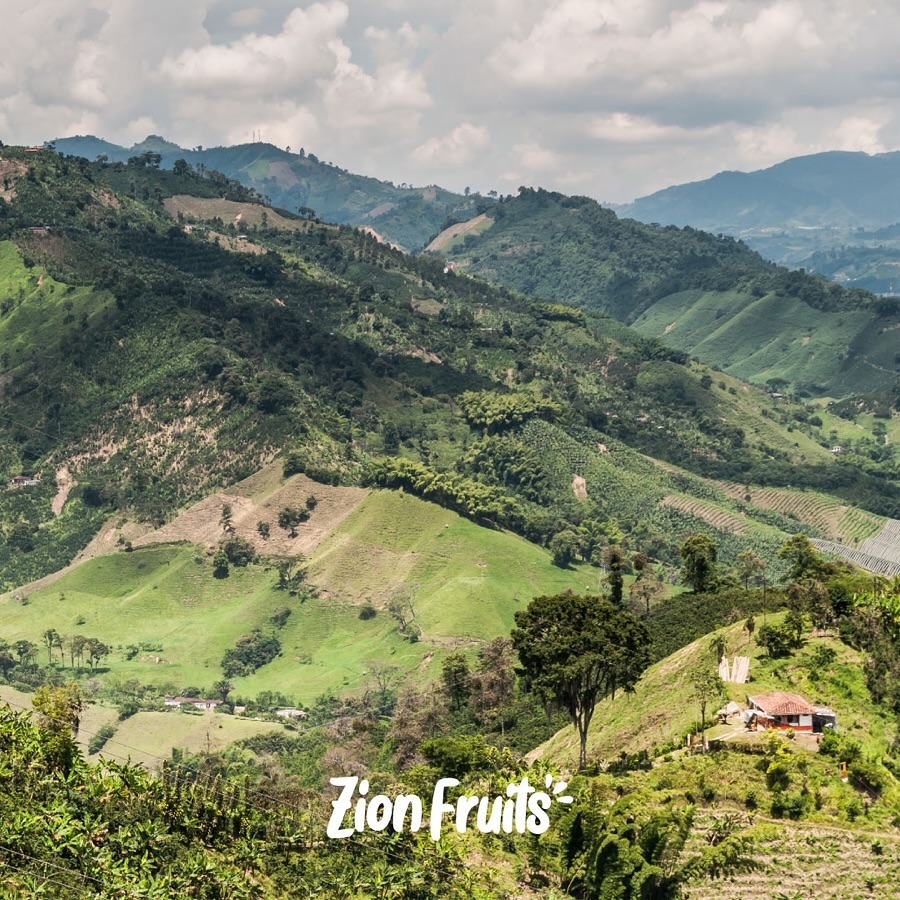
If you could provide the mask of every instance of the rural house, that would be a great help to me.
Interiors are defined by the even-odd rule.
[[[825,727],[836,728],[837,724],[835,712],[827,707],[815,707],[798,694],[781,691],[775,691],[747,697],[748,708],[743,717],[748,726],[765,729],[790,730],[801,732],[821,733]]]
[[[13,487],[35,486],[40,484],[40,479],[23,475],[17,475],[12,478],[9,484]]]
[[[189,697],[178,697],[167,695],[165,698],[165,706],[173,708],[179,708],[184,705],[191,705],[200,710],[206,711],[213,710],[222,703],[219,700]]]

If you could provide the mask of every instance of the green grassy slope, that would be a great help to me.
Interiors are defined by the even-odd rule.
[[[725,639],[728,656],[749,655],[751,681],[746,685],[727,684],[728,698],[743,703],[748,694],[777,690],[797,692],[813,703],[828,705],[837,712],[840,730],[861,742],[867,753],[884,754],[894,735],[894,724],[886,710],[874,703],[866,686],[860,654],[834,638],[808,635],[805,646],[790,658],[771,660],[755,642],[749,645],[742,621],[709,634],[648,668],[632,695],[622,694],[598,704],[588,738],[588,754],[599,762],[613,760],[623,751],[629,753],[661,747],[674,740],[678,747],[700,717],[699,705],[692,697],[689,672],[702,661],[713,668],[712,637],[720,635]],[[563,764],[578,765],[578,734],[569,725],[532,753]],[[818,647],[830,647],[838,654],[834,662],[820,671],[809,664]],[[716,726],[708,732],[712,738],[737,730],[733,726]],[[780,621],[781,614],[768,616],[768,622]],[[707,719],[714,719],[715,709],[707,709]]]
[[[604,311],[708,363],[760,384],[773,377],[784,378],[796,387],[838,396],[871,391],[890,391],[899,370],[884,333],[899,322],[895,304],[858,291],[849,291],[823,279],[773,266],[732,238],[717,237],[689,228],[651,226],[618,218],[589,199],[530,189],[486,212],[493,227],[479,229],[451,242],[449,252],[457,267],[543,298]]]
[[[220,665],[224,651],[255,627],[277,634],[283,654],[251,676],[233,679],[238,695],[274,689],[307,704],[324,691],[358,691],[365,681],[369,660],[388,661],[404,674],[437,675],[441,654],[457,645],[475,646],[510,631],[514,611],[536,594],[596,587],[597,570],[585,567],[563,571],[551,565],[548,552],[516,536],[485,529],[433,504],[392,492],[375,491],[321,543],[310,559],[309,578],[321,591],[321,596],[301,602],[274,588],[277,573],[269,566],[232,567],[228,578],[216,579],[204,550],[186,545],[155,545],[88,560],[53,583],[29,593],[25,605],[7,594],[0,602],[0,634],[10,642],[24,638],[39,643],[44,630],[98,637],[114,650],[104,665],[111,679],[137,681],[175,692],[189,684],[207,688],[222,675]],[[410,599],[421,634],[421,641],[412,643],[397,633],[397,623],[386,610],[388,600],[400,592]],[[293,610],[284,627],[276,630],[269,620],[276,609],[286,606]],[[378,611],[374,618],[360,619],[361,607],[370,602]],[[132,659],[125,659],[130,644],[140,648]]]

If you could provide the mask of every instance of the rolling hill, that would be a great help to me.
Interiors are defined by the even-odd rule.
[[[838,287],[821,277],[775,267],[734,239],[674,226],[651,226],[623,219],[589,199],[527,189],[485,213],[485,222],[469,233],[438,240],[448,258],[460,269],[545,299],[603,311],[634,326],[637,331],[758,385],[781,378],[799,391],[835,397],[891,391],[899,370],[891,331],[900,323],[896,301]]]
[[[183,160],[198,170],[219,172],[266,196],[272,205],[294,212],[301,208],[306,215],[314,214],[323,221],[349,224],[372,229],[385,240],[411,252],[419,251],[451,219],[469,219],[494,202],[487,198],[462,196],[433,185],[420,188],[400,186],[371,177],[354,174],[301,149],[298,154],[263,143],[211,148],[183,148],[154,135],[128,149],[91,136],[59,138],[51,143],[59,152],[92,160],[101,157],[120,162],[148,153],[158,154],[161,166],[170,170],[177,160]]]

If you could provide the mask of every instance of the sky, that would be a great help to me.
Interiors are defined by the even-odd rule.
[[[676,183],[698,180],[727,169],[754,170],[793,156],[828,150],[882,152],[900,148],[900,4],[885,0],[388,0],[3,0],[5,38],[0,56],[0,141],[29,144],[76,134],[92,134],[129,147],[153,132],[186,147],[246,143],[256,139],[307,152],[354,172],[407,184],[511,193],[524,184],[620,203]]]

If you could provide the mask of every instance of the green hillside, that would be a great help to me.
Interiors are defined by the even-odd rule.
[[[792,424],[802,410],[698,364],[608,318],[538,301],[450,271],[433,257],[408,257],[355,229],[282,217],[241,184],[197,171],[163,171],[141,156],[129,163],[95,163],[5,148],[11,166],[9,200],[0,206],[1,338],[0,464],[4,480],[23,472],[41,476],[40,486],[0,490],[0,586],[10,588],[55,571],[71,560],[106,519],[121,515],[158,528],[181,507],[249,475],[280,452],[319,482],[354,484],[385,477],[384,458],[423,465],[430,478],[456,479],[453,499],[439,489],[426,495],[482,524],[502,525],[543,546],[566,529],[581,529],[584,558],[615,534],[637,551],[647,539],[648,514],[672,492],[703,502],[709,489],[698,481],[676,484],[640,457],[645,454],[703,476],[832,491],[884,515],[900,507],[900,489],[868,464],[849,467],[826,452],[815,435]],[[683,534],[710,521],[690,515],[682,502],[665,506],[653,554],[672,563]],[[525,406],[540,397],[547,409],[487,425],[464,409]],[[750,532],[729,543],[727,559],[753,539]],[[768,548],[782,540],[785,522],[766,520],[775,527]],[[195,199],[170,215],[166,203],[173,197]],[[640,495],[613,488],[645,479]],[[420,471],[406,491],[425,490]],[[247,219],[243,240],[234,219]]]
[[[899,372],[889,335],[898,322],[896,305],[860,291],[848,291],[825,279],[773,266],[734,238],[684,228],[653,226],[621,219],[592,200],[526,188],[485,213],[492,227],[481,227],[449,243],[445,251],[459,268],[545,299],[603,311],[711,365],[761,385],[772,378],[783,378],[796,390],[833,396],[890,391]]]
[[[262,142],[228,147],[185,149],[153,136],[128,149],[88,136],[57,139],[53,144],[60,153],[94,160],[99,156],[122,163],[148,152],[159,154],[162,169],[171,169],[179,159],[199,170],[215,171],[266,197],[271,205],[296,213],[299,209],[324,221],[372,228],[386,240],[412,252],[417,252],[451,220],[465,221],[492,205],[492,200],[475,195],[468,197],[434,186],[414,188],[352,173],[303,150],[292,152]]]
[[[279,657],[250,676],[233,678],[236,692],[249,696],[268,690],[278,691],[307,706],[320,694],[361,690],[372,660],[390,661],[404,675],[435,676],[443,654],[457,646],[476,647],[511,630],[514,613],[537,591],[597,588],[597,571],[586,567],[565,570],[551,565],[548,552],[514,535],[485,529],[435,505],[404,495],[379,490],[371,495],[309,555],[308,578],[320,595],[302,601],[274,588],[278,577],[271,563],[230,568],[228,578],[217,578],[202,546],[154,544],[89,560],[50,584],[28,592],[26,604],[8,594],[0,600],[0,634],[6,641],[30,640],[39,645],[46,630],[97,637],[114,650],[103,665],[116,683],[131,680],[158,688],[160,693],[178,693],[186,684],[208,688],[222,677],[222,654],[256,627],[277,635],[283,649]],[[411,605],[420,640],[411,642],[398,632],[398,623],[386,607],[395,596]],[[273,626],[272,614],[286,606],[292,611],[282,627]],[[360,615],[367,604],[378,611],[370,619]]]

